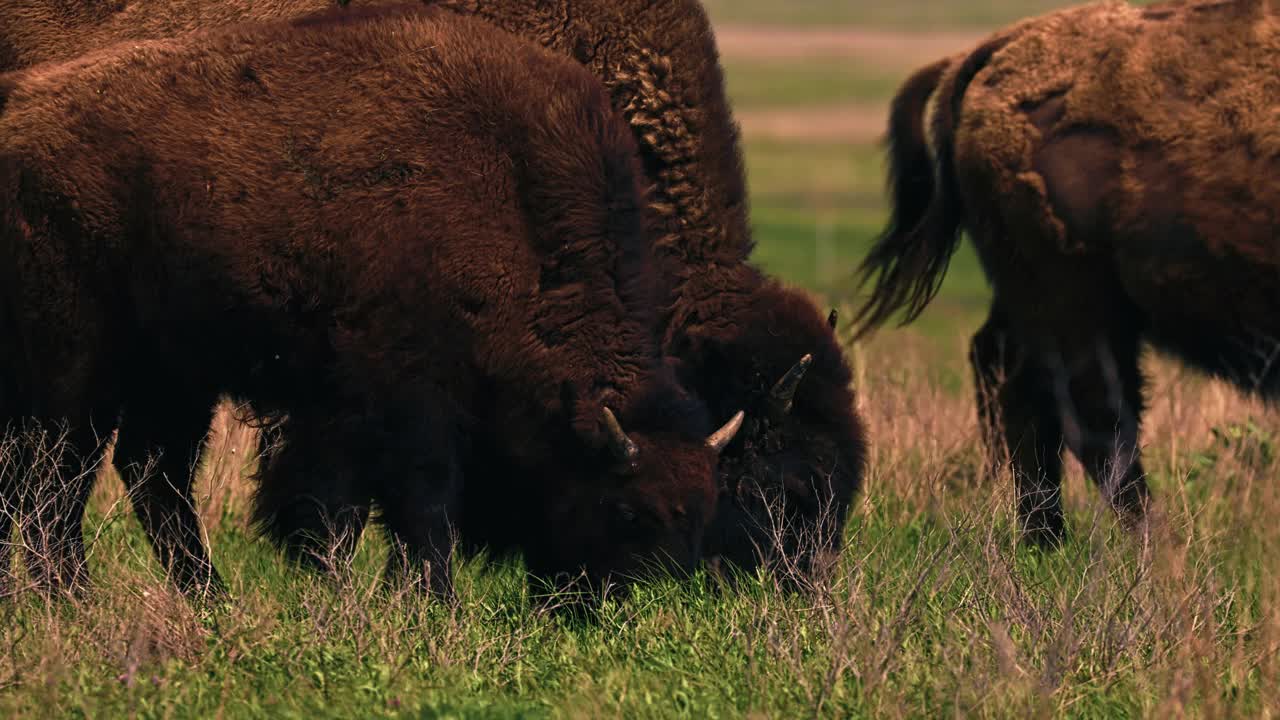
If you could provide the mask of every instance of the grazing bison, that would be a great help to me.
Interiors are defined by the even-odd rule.
[[[716,510],[715,454],[731,440],[742,415],[709,437],[706,408],[680,387],[661,357],[635,142],[597,80],[580,66],[480,21],[414,7],[320,16],[101,49],[64,64],[46,64],[0,78],[0,289],[4,423],[67,423],[73,459],[91,464],[102,448],[94,430],[122,424],[116,455],[126,467],[158,452],[163,473],[125,475],[129,484],[187,478],[187,460],[209,424],[209,411],[219,393],[246,398],[262,417],[287,416],[307,429],[302,441],[360,475],[360,487],[399,546],[388,567],[439,593],[448,592],[450,535],[466,486],[503,484],[467,470],[477,449],[500,454],[525,489],[528,532],[518,539],[539,574],[584,571],[593,580],[632,574],[650,557],[684,570],[699,560],[702,537]],[[85,573],[80,522],[89,486],[68,462],[53,503],[30,509],[29,531],[53,536],[55,554],[32,557],[39,581],[53,585],[79,584]],[[146,486],[140,515],[161,557],[183,585],[216,583],[189,500]],[[266,475],[259,516],[273,516],[271,474]],[[6,494],[33,496],[10,479]],[[314,493],[325,498],[324,475],[316,475]]]
[[[989,319],[973,339],[971,354],[984,426],[1009,449],[1018,481],[1018,515],[1030,541],[1055,545],[1065,533],[1060,502],[1061,445],[1073,451],[1124,518],[1135,521],[1144,511],[1148,493],[1138,455],[1143,379],[1138,366],[1141,340],[1246,389],[1273,398],[1280,394],[1280,184],[1280,60],[1280,19],[1261,2],[1192,0],[1137,8],[1118,2],[1079,7],[1026,21],[996,34],[968,55],[924,68],[905,84],[894,102],[889,133],[894,210],[890,225],[862,267],[877,282],[860,329],[878,326],[903,307],[912,320],[934,295],[962,228],[970,234],[995,292]]]
[[[784,551],[805,567],[814,551],[838,545],[847,511],[862,481],[866,442],[863,426],[855,411],[849,371],[831,326],[804,295],[769,278],[747,262],[752,246],[738,132],[727,105],[713,32],[697,0],[509,0],[505,2],[425,0],[427,4],[475,15],[583,63],[603,81],[638,141],[645,174],[653,186],[646,209],[658,232],[659,267],[665,280],[662,349],[686,384],[706,399],[715,417],[723,421],[745,406],[749,421],[721,461],[721,511],[708,536],[707,553],[749,569],[758,562],[757,546],[770,551],[781,538]],[[114,40],[158,38],[229,22],[293,16],[333,5],[336,0],[137,0],[108,4],[79,0],[17,0],[0,22],[0,70],[7,56],[12,67],[72,56]],[[328,503],[300,503],[298,508],[328,506],[332,515],[342,515],[343,497]]]

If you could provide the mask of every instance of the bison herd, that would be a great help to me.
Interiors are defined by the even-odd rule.
[[[221,589],[192,501],[192,467],[220,395],[243,400],[250,419],[277,430],[256,475],[254,518],[261,531],[299,562],[321,566],[376,518],[392,540],[386,575],[447,598],[453,551],[519,552],[532,575],[561,585],[623,583],[656,568],[683,574],[704,564],[750,571],[783,562],[802,580],[839,552],[847,513],[863,482],[867,442],[831,313],[754,267],[742,157],[709,22],[697,0],[549,0],[383,2],[205,0],[15,0],[0,15],[0,422],[9,431],[60,427],[66,443],[51,476],[23,472],[40,451],[25,445],[0,474],[0,590],[10,572],[9,547],[25,547],[32,581],[50,591],[82,587],[87,578],[82,521],[94,473],[116,428],[114,456],[144,530],[172,580],[188,592]],[[1018,486],[1018,514],[1027,540],[1049,546],[1063,539],[1060,449],[1076,454],[1126,520],[1136,523],[1150,501],[1138,455],[1143,340],[1266,397],[1280,397],[1280,26],[1265,0],[1176,0],[1137,9],[1115,1],[1053,13],[1002,29],[974,50],[922,68],[899,91],[889,117],[891,219],[861,268],[873,292],[854,323],[859,334],[922,311],[935,293],[963,230],[972,238],[994,291],[990,317],[971,345],[980,416],[993,459],[1008,455]],[[9,543],[14,518],[25,541]]]

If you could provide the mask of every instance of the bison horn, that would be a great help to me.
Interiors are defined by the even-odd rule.
[[[835,330],[837,325],[838,319],[838,313],[836,309],[832,309],[829,314],[827,321],[830,329]]]
[[[770,392],[769,403],[771,414],[775,417],[781,417],[786,415],[790,412],[796,392],[807,371],[812,363],[813,358],[811,354],[806,354],[776,383]]]
[[[731,442],[741,427],[743,423],[745,415],[743,411],[739,411],[723,426],[707,437],[706,441],[706,445],[718,454]]]
[[[610,448],[619,462],[629,466],[635,463],[639,454],[639,450],[637,446],[625,433],[613,412],[607,406],[603,410],[603,418],[608,432]]]

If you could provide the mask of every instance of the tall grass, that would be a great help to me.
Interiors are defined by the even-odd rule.
[[[1073,535],[1061,552],[1040,554],[1017,545],[1009,479],[985,472],[968,385],[942,379],[936,341],[899,332],[850,350],[873,443],[869,481],[848,527],[846,552],[806,593],[786,594],[770,576],[747,578],[732,589],[704,576],[684,584],[662,580],[644,584],[627,601],[607,601],[594,621],[550,612],[555,602],[526,587],[518,563],[480,559],[464,563],[457,575],[461,603],[449,608],[382,586],[377,575],[385,545],[375,532],[365,539],[349,569],[327,581],[287,566],[246,524],[253,437],[221,415],[200,470],[199,500],[218,564],[233,590],[229,601],[211,604],[187,602],[166,585],[110,471],[100,479],[87,529],[94,586],[84,597],[50,601],[25,589],[0,602],[0,716],[285,717],[419,716],[716,717],[968,716],[991,717],[1264,717],[1280,704],[1280,606],[1276,579],[1280,566],[1280,413],[1156,358],[1144,435],[1145,458],[1157,499],[1151,521],[1136,535],[1120,530],[1077,466],[1071,465],[1065,499]]]

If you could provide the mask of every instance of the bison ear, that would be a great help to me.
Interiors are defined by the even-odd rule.
[[[706,440],[706,445],[718,454],[722,452],[734,438],[740,429],[743,423],[745,415],[743,411],[738,411],[727,423],[709,436]]]
[[[776,420],[783,418],[790,412],[796,392],[800,384],[812,363],[814,357],[810,354],[806,354],[774,385],[769,394],[768,402],[769,414]]]

